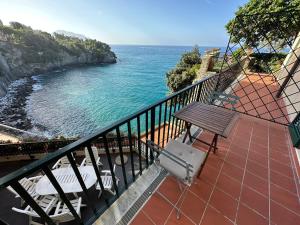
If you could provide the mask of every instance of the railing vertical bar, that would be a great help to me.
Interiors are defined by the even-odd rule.
[[[175,117],[176,116],[172,115],[173,119],[172,117],[172,125],[171,134],[171,138],[174,138],[175,137],[175,133],[173,136],[174,126],[175,121]],[[178,100],[178,96],[176,96],[174,100],[175,102],[174,101],[173,115],[176,111],[177,103]]]
[[[55,223],[53,221],[38,204],[31,196],[22,186],[18,181],[15,181],[10,184],[12,188],[16,191],[25,202],[41,217],[42,221],[50,225],[55,225]]]
[[[165,134],[166,122],[167,108],[167,100],[165,103],[164,118],[163,131],[162,148],[164,148],[165,142]]]
[[[178,118],[176,118],[175,135],[174,133],[174,136],[175,138],[179,136],[180,130],[180,129],[178,129],[178,123]],[[178,97],[178,107],[177,111],[179,111],[181,107],[180,108],[181,104],[181,93]],[[177,128],[178,130],[178,133],[177,135]]]
[[[137,124],[138,140],[138,149],[139,163],[140,175],[142,175],[142,165],[141,150],[141,136],[140,121],[140,116],[137,116]]]
[[[89,195],[85,184],[79,171],[75,161],[71,153],[69,153],[68,152],[67,157],[70,163],[72,168],[74,171],[76,178],[77,178],[80,185],[87,200],[88,205],[92,208],[94,214],[97,215],[95,207],[91,200],[90,196]],[[89,152],[90,156],[91,156],[92,164],[93,164],[94,155]],[[96,174],[96,169],[95,172]],[[92,158],[93,156],[93,160]]]
[[[120,131],[119,126],[116,128],[117,138],[118,144],[120,156],[121,161],[121,165],[122,169],[123,177],[125,185],[126,190],[128,187],[126,172],[125,167],[124,158],[122,146],[121,139]]]
[[[146,140],[148,140],[148,128],[149,130],[148,124],[149,120],[148,115],[149,111],[146,111],[145,116],[145,123],[146,131],[145,129]],[[147,169],[149,165],[148,152],[148,146],[145,146],[143,145],[145,149],[146,163],[146,164]]]
[[[189,89],[188,102],[190,105],[191,101],[192,89]]]
[[[160,104],[159,107],[159,115],[158,130],[158,137],[157,144],[160,145],[160,140],[161,126],[161,116],[162,108],[162,104]]]
[[[57,191],[59,195],[62,200],[67,206],[70,211],[75,218],[76,222],[79,224],[83,224],[83,222],[79,215],[78,215],[76,211],[70,202],[60,185],[51,171],[46,165],[44,168],[43,166],[43,170],[50,181],[54,187]]]
[[[195,85],[193,96],[193,101],[196,101],[198,89],[199,89],[199,85],[197,85],[196,87]]]
[[[131,165],[133,180],[134,182],[135,180],[134,164],[134,159],[132,145],[132,139],[131,130],[131,126],[130,119],[127,123],[128,133],[129,149],[130,149]]]
[[[201,83],[197,86],[199,86],[197,93],[196,101],[199,102],[200,100],[200,96],[202,89],[202,87],[203,83]]]
[[[173,103],[173,99],[172,97],[170,104],[169,114],[168,119],[168,126],[167,139],[167,143],[169,140],[170,130],[171,124],[170,123],[171,119],[172,107]]]
[[[153,107],[150,112],[151,112],[151,136],[150,135],[151,141],[155,142],[155,107]],[[154,158],[153,153],[154,152],[150,151],[150,162],[152,165]]]
[[[108,162],[112,177],[114,188],[114,189],[116,192],[117,196],[119,196],[119,192],[118,187],[116,182],[116,178],[115,173],[113,167],[113,165],[111,157],[109,150],[109,148],[106,135],[104,133],[103,137],[103,141],[105,148],[107,158]]]

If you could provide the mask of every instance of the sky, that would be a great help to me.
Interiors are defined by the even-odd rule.
[[[197,44],[200,46],[225,46],[229,40],[224,26],[230,19],[234,17],[234,12],[241,6],[245,4],[248,0],[0,0],[0,19],[6,24],[11,21],[17,21],[30,26],[34,29],[40,29],[51,33],[57,30],[64,30],[85,35],[85,36],[111,44],[163,45],[193,45]]]

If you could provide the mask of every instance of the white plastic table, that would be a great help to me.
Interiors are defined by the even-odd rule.
[[[83,191],[73,170],[70,166],[66,168],[59,168],[52,171],[53,174],[57,180],[64,192],[65,193],[76,193],[81,192]],[[54,187],[46,175],[45,175],[37,182],[36,187],[36,192],[40,195],[45,195],[58,194],[57,190]],[[92,186],[97,182],[97,178],[93,167],[91,166],[84,166],[82,167],[78,167],[80,173],[85,184],[87,189],[88,189]]]

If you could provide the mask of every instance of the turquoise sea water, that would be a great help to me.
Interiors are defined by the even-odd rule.
[[[26,108],[28,115],[34,123],[44,126],[52,135],[81,136],[88,134],[138,110],[164,97],[169,93],[166,84],[165,73],[170,69],[176,65],[182,53],[192,49],[192,47],[148,46],[112,46],[113,51],[115,52],[118,58],[118,63],[111,65],[104,65],[74,68],[69,70],[57,71],[32,77],[37,81],[33,88],[33,93],[28,97]],[[206,48],[200,48],[202,53]]]

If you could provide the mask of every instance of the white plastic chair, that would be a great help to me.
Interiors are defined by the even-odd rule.
[[[58,198],[54,196],[48,195],[50,196],[38,196],[34,198],[38,205],[44,210],[46,214],[49,214],[53,207],[55,207],[56,204],[58,200]],[[41,224],[32,220],[32,217],[34,217],[38,218],[40,216],[28,205],[25,209],[21,209],[13,207],[12,210],[19,213],[25,214],[29,216],[29,225],[39,225]]]
[[[85,157],[82,162],[80,166],[92,166],[92,161],[88,150],[85,146]],[[103,165],[100,160],[100,156],[99,156],[97,147],[93,146],[91,147],[96,163],[97,166],[103,166]]]
[[[69,161],[67,157],[68,156],[64,156],[58,160],[53,166],[52,169],[64,168],[69,167],[71,166]],[[75,161],[75,158],[73,154],[72,155],[72,156]]]
[[[22,178],[19,182],[26,191],[33,197],[39,196],[39,195],[35,190],[36,184],[42,176],[40,175],[38,176],[36,176],[28,178]],[[8,186],[7,189],[9,191],[15,195],[15,198],[20,198],[19,194],[10,186]],[[21,205],[23,205],[23,200],[21,200]]]
[[[73,215],[70,211],[66,204],[65,204],[61,201],[59,201],[55,209],[55,211],[53,215],[50,215],[50,218],[57,224],[74,220],[75,218]],[[79,216],[80,218],[81,216],[80,208],[85,206],[86,205],[82,204],[82,199],[80,196],[79,198],[72,200],[70,200],[70,202]]]
[[[114,188],[113,182],[112,175],[110,170],[103,170],[100,172],[104,175],[101,175],[101,179],[103,184],[104,190],[109,192],[113,195],[117,194]],[[97,182],[96,189],[100,191],[98,197],[99,198],[101,196],[102,192],[99,182],[98,184]],[[119,179],[119,178],[115,176],[116,180],[116,184],[118,187]],[[113,168],[113,172],[115,175],[116,166],[115,164]]]

